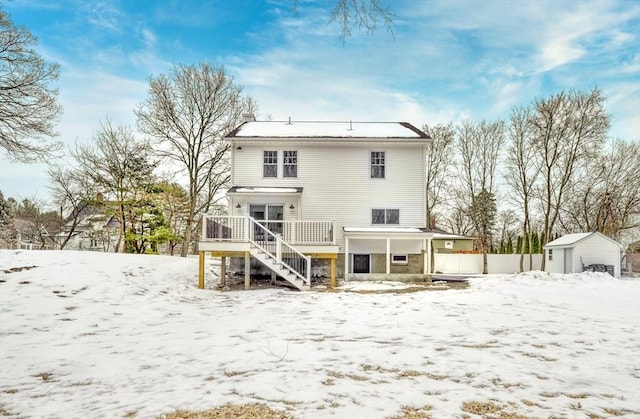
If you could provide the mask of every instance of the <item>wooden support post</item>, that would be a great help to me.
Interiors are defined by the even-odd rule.
[[[198,285],[199,289],[204,289],[205,279],[205,252],[203,251],[199,251],[199,280]]]
[[[336,287],[336,258],[332,258],[331,260],[330,258],[330,288],[333,289]]]
[[[226,285],[226,257],[222,255],[221,259],[220,278],[220,285],[223,287],[227,286]]]
[[[250,254],[249,252],[245,252],[245,261],[244,265],[245,271],[245,290],[249,290],[250,288]]]
[[[275,285],[276,283],[276,276],[277,276],[275,272],[273,271],[271,271],[271,285]]]
[[[390,240],[388,237],[386,240],[386,260],[385,265],[386,263],[385,271],[388,276],[390,274],[391,258],[391,253],[390,248],[391,248],[390,244]]]

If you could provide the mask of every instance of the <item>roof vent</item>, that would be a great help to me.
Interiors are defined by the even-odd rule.
[[[292,125],[291,117],[289,116],[287,125]]]

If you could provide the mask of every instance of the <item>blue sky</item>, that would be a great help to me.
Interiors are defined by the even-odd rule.
[[[101,121],[109,117],[115,122],[135,126],[133,110],[146,96],[148,76],[169,72],[175,63],[192,64],[207,61],[223,66],[259,105],[258,118],[324,120],[407,121],[419,126],[453,121],[506,118],[511,107],[566,89],[602,89],[607,98],[607,109],[612,118],[611,136],[640,142],[640,1],[437,1],[389,0],[390,9],[396,16],[392,34],[382,27],[372,35],[355,31],[343,44],[336,24],[328,24],[332,0],[299,1],[295,12],[292,0],[118,0],[102,1],[80,0],[0,0],[15,24],[24,25],[40,39],[37,49],[46,59],[60,63],[59,98],[65,110],[57,128],[65,144],[89,140]],[[47,199],[47,181],[44,165],[25,165],[1,160],[0,189],[6,197]]]

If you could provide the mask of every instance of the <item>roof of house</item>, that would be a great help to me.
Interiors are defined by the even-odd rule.
[[[230,133],[227,137],[254,138],[369,138],[407,139],[431,139],[428,135],[409,123],[403,122],[378,122],[328,121],[247,121]]]
[[[565,235],[546,244],[543,248],[552,247],[572,247],[577,243],[593,235],[599,235],[616,244],[619,246],[621,245],[610,238],[598,232],[592,232],[590,233],[574,233]]]

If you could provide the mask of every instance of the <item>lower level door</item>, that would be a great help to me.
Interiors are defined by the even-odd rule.
[[[370,273],[370,254],[353,254],[353,273]]]

